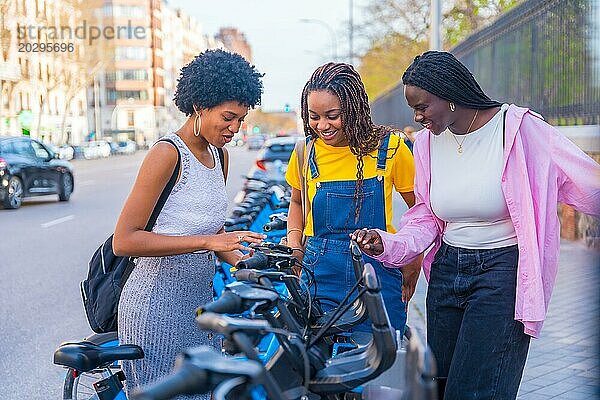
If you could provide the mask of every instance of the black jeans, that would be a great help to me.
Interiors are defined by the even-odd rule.
[[[518,254],[517,246],[485,250],[477,250],[453,247],[443,243],[436,256],[432,266],[427,296],[427,340],[437,360],[441,397],[447,400],[489,399],[508,400],[516,398],[528,352],[530,337],[524,333],[523,324],[514,320]]]

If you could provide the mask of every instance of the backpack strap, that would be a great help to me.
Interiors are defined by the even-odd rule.
[[[505,143],[506,135],[505,137],[506,121],[506,116],[507,110],[504,110],[503,115],[503,124],[502,128],[503,132],[503,148],[505,148]]]
[[[168,139],[162,139],[158,141],[170,142],[175,148],[177,152],[178,157],[176,166],[167,184],[163,190],[157,202],[146,226],[144,230],[147,231],[151,231],[153,228],[159,215],[171,192],[176,182],[179,175],[181,164],[181,155],[177,146],[172,140]]]
[[[226,178],[225,174],[224,155],[224,151],[222,148],[218,147],[217,146],[217,150],[219,157],[219,161],[221,165],[221,170],[222,168],[223,176],[226,183],[227,176]]]

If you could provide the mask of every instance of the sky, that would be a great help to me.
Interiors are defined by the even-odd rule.
[[[235,27],[245,34],[253,53],[253,62],[259,71],[266,74],[263,79],[264,89],[261,108],[265,111],[282,111],[287,102],[293,110],[298,108],[303,86],[317,67],[332,60],[335,40],[339,61],[348,62],[348,25],[351,0],[230,0],[222,1],[190,0],[168,0],[169,7],[181,9],[198,20],[202,25],[205,33],[214,36],[220,27],[227,26]],[[353,21],[358,24],[361,20],[361,6],[366,0],[353,0]],[[300,22],[301,19],[315,19],[323,22]],[[355,37],[355,48],[359,45]]]

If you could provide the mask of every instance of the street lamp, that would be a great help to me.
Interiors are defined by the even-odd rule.
[[[442,50],[441,36],[440,32],[441,20],[441,4],[440,0],[431,0],[430,25],[430,50]]]
[[[332,57],[333,61],[337,61],[337,43],[335,31],[333,29],[329,24],[321,20],[317,19],[300,19],[300,22],[305,23],[313,23],[318,24],[326,28],[328,31],[330,35],[331,41]]]
[[[350,64],[354,66],[354,50],[353,46],[354,32],[353,11],[354,10],[353,1],[354,0],[349,0],[349,56]]]

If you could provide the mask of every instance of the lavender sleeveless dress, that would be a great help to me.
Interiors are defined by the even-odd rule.
[[[212,301],[212,280],[215,270],[215,256],[213,252],[205,251],[195,253],[161,257],[141,257],[123,289],[119,304],[118,321],[118,333],[120,344],[138,344],[144,351],[145,359],[123,362],[123,370],[126,376],[126,391],[128,395],[136,388],[152,382],[172,372],[177,352],[187,348],[200,345],[219,346],[211,333],[201,331],[194,322],[195,310],[199,305]],[[176,133],[165,136],[175,142],[181,154],[181,174],[162,210],[153,229],[156,233],[173,236],[216,234],[224,224],[227,204],[227,195],[217,150],[210,145],[215,161],[215,167],[211,169],[199,162]],[[197,398],[210,398],[206,395]]]

